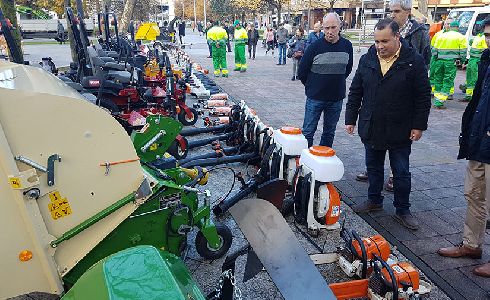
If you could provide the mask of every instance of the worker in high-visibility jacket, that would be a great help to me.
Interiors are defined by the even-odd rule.
[[[431,40],[431,54],[432,54],[429,66],[429,75],[432,91],[433,94],[435,90],[434,78],[435,76],[435,71],[437,63],[442,63],[437,61],[437,49],[435,48],[435,44],[439,36],[445,32],[449,31],[450,25],[451,21],[452,23],[452,18],[448,17],[444,22],[443,27],[441,30],[435,33]]]
[[[480,61],[483,51],[488,48],[485,40],[485,36],[480,33],[475,37],[471,43],[470,54],[467,65],[466,72],[465,101],[471,100],[476,82],[478,77],[478,65]]]
[[[208,30],[207,35],[208,42],[212,48],[212,57],[215,77],[219,77],[221,75],[224,77],[228,77],[227,63],[226,58],[226,45],[228,37],[226,30],[220,26],[219,27],[219,22],[215,22],[212,28]]]
[[[466,55],[467,45],[465,36],[458,32],[459,22],[453,20],[450,24],[450,30],[441,34],[437,39],[434,45],[437,51],[437,60],[434,72],[434,82],[435,86],[434,97],[434,106],[437,108],[445,108],[444,103],[448,98],[451,92],[451,89],[454,89],[454,81],[457,69],[456,64],[466,61]]]
[[[243,28],[238,20],[234,21],[235,30],[234,34],[235,44],[235,71],[245,72],[247,68],[245,50],[245,46],[248,41],[248,36],[247,31]]]

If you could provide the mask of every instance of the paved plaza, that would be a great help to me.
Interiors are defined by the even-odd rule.
[[[466,161],[456,161],[461,120],[466,103],[456,101],[463,98],[463,94],[456,88],[455,100],[448,101],[446,110],[431,110],[428,129],[424,134],[421,140],[413,144],[411,159],[412,185],[411,201],[413,214],[420,220],[421,228],[417,231],[411,231],[400,226],[392,217],[394,210],[392,203],[394,194],[385,192],[385,200],[384,211],[360,216],[383,235],[451,297],[455,299],[488,299],[487,292],[490,292],[490,280],[477,277],[471,273],[472,267],[490,260],[490,231],[488,231],[482,260],[442,258],[435,253],[438,248],[460,243],[466,207],[463,190]],[[216,82],[227,92],[237,100],[245,100],[249,106],[255,109],[265,124],[278,128],[285,125],[302,127],[305,99],[303,85],[298,81],[291,81],[292,73],[292,65],[290,61],[285,65],[277,66],[277,50],[275,59],[258,46],[256,60],[247,60],[248,68],[246,73],[231,72],[230,78],[217,78]],[[344,130],[344,114],[342,113],[337,130],[333,147],[345,165],[345,174],[343,180],[334,184],[342,193],[342,200],[348,205],[365,201],[367,196],[367,184],[356,181],[354,176],[365,169],[364,160],[364,148],[358,135],[350,136]],[[204,38],[193,35],[187,37],[187,43],[194,43],[186,50],[194,60],[212,71],[212,62],[209,58]],[[355,73],[359,57],[368,49],[355,47],[354,68],[348,79],[348,87]],[[459,72],[455,84],[457,88],[464,80],[464,72]],[[233,53],[228,53],[228,69],[233,70]],[[319,142],[321,125],[315,136],[315,141]],[[388,177],[388,160],[385,173]]]

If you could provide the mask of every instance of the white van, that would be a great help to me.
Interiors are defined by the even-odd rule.
[[[490,6],[485,6],[483,7],[476,7],[460,8],[452,9],[449,13],[448,17],[450,17],[459,22],[459,32],[465,36],[468,43],[477,35],[480,30],[476,24],[477,22],[482,21],[488,16],[490,15]],[[468,44],[468,49],[470,46]]]

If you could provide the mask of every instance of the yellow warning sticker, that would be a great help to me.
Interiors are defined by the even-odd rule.
[[[149,150],[152,151],[153,151],[157,150],[158,146],[158,144],[154,143],[150,146]]]
[[[16,177],[10,177],[9,180],[11,187],[15,189],[20,189],[22,185],[21,184],[20,178]]]
[[[49,196],[51,201],[48,205],[48,208],[51,214],[53,220],[56,220],[63,217],[70,215],[72,212],[71,208],[67,199],[66,198],[62,198],[58,191],[55,191],[49,194]]]

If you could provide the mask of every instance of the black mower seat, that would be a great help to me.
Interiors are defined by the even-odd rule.
[[[96,52],[97,50],[97,54],[101,57],[119,58],[119,53],[115,51],[111,51],[103,50],[102,46],[100,44],[96,44],[94,45]]]
[[[130,83],[131,77],[130,73],[126,71],[109,71],[109,72],[107,75],[108,79],[113,80],[117,82],[124,83],[122,84]]]
[[[121,65],[117,63],[113,62],[107,62],[101,67],[105,70],[112,71],[125,71],[126,69],[124,65]]]

